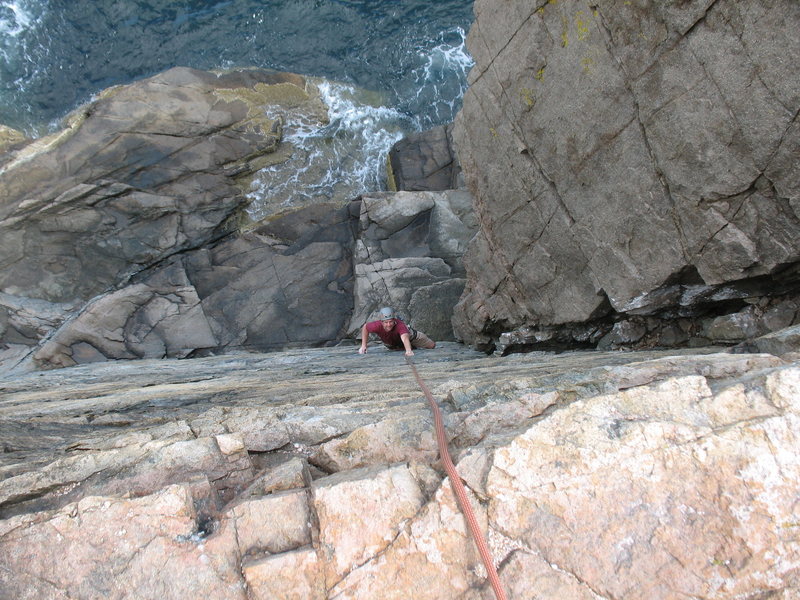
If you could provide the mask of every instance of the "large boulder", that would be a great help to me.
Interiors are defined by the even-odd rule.
[[[352,311],[352,248],[354,243],[349,206],[315,205],[281,214],[250,230],[231,234],[218,242],[182,254],[134,277],[128,286],[96,297],[49,337],[33,355],[39,367],[60,367],[99,360],[196,356],[202,352],[248,349],[266,350],[301,345],[317,345],[340,340]]]
[[[293,74],[246,70],[216,74],[179,68],[140,82],[109,90],[70,117],[67,127],[53,136],[27,143],[17,137],[0,158],[0,251],[0,368],[60,367],[111,359],[186,357],[237,349],[262,350],[336,343],[361,326],[352,324],[354,307],[360,321],[379,304],[393,303],[415,315],[417,326],[439,339],[453,339],[450,314],[465,285],[461,256],[473,231],[471,199],[466,192],[380,194],[351,202],[304,201],[302,194],[287,204],[283,185],[258,208],[263,217],[256,223],[243,213],[256,172],[262,187],[272,177],[296,177],[298,186],[311,185],[315,169],[293,173],[286,157],[299,152],[292,142],[281,142],[284,118],[320,125],[327,120],[327,107],[322,103],[318,83]],[[376,276],[393,288],[390,299],[354,291]]]
[[[793,70],[800,57],[800,5],[790,0],[749,2],[746,9],[737,3],[680,1],[596,4],[580,1],[501,3],[496,0],[476,0],[474,22],[467,43],[476,63],[453,136],[468,187],[473,192],[480,230],[467,254],[468,284],[453,321],[459,337],[472,343],[491,346],[502,332],[522,328],[567,328],[577,323],[604,321],[602,334],[610,332],[614,320],[633,314],[668,319],[742,310],[744,299],[797,292],[796,266],[800,257],[800,168],[796,159],[800,143],[800,83]]]
[[[217,74],[176,67],[150,79],[106,90],[100,97],[70,115],[63,130],[45,138],[12,147],[0,157],[0,302],[1,342],[32,345],[96,295],[119,291],[133,276],[179,254],[198,248],[237,228],[231,219],[249,202],[245,195],[249,178],[262,167],[285,160],[280,111],[304,106],[309,113],[324,118],[324,105],[307,90],[306,79],[297,75],[247,69]],[[139,304],[147,302],[136,289],[120,293],[137,297]],[[265,116],[269,107],[274,117]]]
[[[389,188],[393,191],[442,191],[461,187],[461,172],[452,142],[452,125],[440,126],[426,131],[411,133],[395,144],[389,153],[387,166]]]

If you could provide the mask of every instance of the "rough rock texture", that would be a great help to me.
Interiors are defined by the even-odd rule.
[[[23,143],[26,139],[25,135],[21,132],[1,124],[0,125],[0,152],[4,152],[11,147]]]
[[[219,75],[177,67],[152,78],[123,87],[111,88],[72,115],[62,131],[0,155],[0,289],[4,294],[0,313],[5,324],[3,342],[34,344],[43,333],[18,320],[16,306],[27,308],[50,302],[47,314],[62,322],[73,309],[99,294],[120,288],[134,274],[175,255],[210,242],[230,230],[226,221],[247,202],[239,186],[261,166],[280,160],[281,120],[264,117],[264,106],[282,101],[292,105],[309,100],[303,77],[290,74],[243,70]]]
[[[259,350],[334,344],[349,335],[357,336],[361,326],[381,306],[389,304],[399,309],[412,325],[438,340],[453,340],[450,316],[465,284],[461,256],[474,229],[471,217],[471,196],[462,190],[439,193],[378,193],[343,206],[317,204],[276,215],[253,228],[227,236],[203,248],[186,251],[132,277],[128,286],[94,298],[46,339],[33,354],[36,366],[59,367],[111,359],[183,357],[243,349]],[[37,312],[29,327],[46,333],[61,314],[44,321],[49,304]],[[16,322],[22,322],[22,312],[13,313]]]
[[[800,86],[794,66],[800,58],[800,5],[790,0],[761,0],[747,3],[694,1],[592,3],[578,0],[506,2],[477,0],[467,46],[476,62],[453,135],[468,187],[473,192],[480,230],[467,255],[468,285],[453,322],[458,336],[478,345],[491,345],[502,332],[527,327],[544,332],[586,322],[602,325],[604,336],[618,318],[641,315],[672,321],[711,310],[715,315],[741,310],[743,299],[797,293],[800,250],[800,173],[798,169]]]
[[[451,320],[452,310],[464,289],[464,270],[462,257],[475,230],[471,195],[462,189],[442,192],[408,192],[364,194],[361,198],[361,210],[358,227],[359,231],[354,260],[355,284],[355,308],[348,330],[355,336],[365,321],[374,319],[381,306],[392,306],[413,326],[436,340],[453,340]]]
[[[237,233],[207,247],[184,253],[158,267],[134,277],[131,285],[94,299],[76,316],[59,328],[33,355],[41,366],[63,366],[112,358],[137,358],[182,357],[205,350],[221,351],[238,348],[266,349],[296,345],[314,345],[339,340],[352,309],[352,224],[347,208],[318,205],[292,212],[245,233]]]
[[[438,460],[429,409],[400,353],[376,349],[361,357],[354,346],[182,360],[143,360],[93,364],[0,379],[0,598],[89,598],[332,599],[400,598],[486,600],[491,598],[477,554]],[[434,351],[419,351],[413,360],[442,408],[452,452],[510,598],[795,598],[800,592],[796,502],[800,471],[796,450],[800,434],[800,364],[768,354],[725,354],[715,350],[636,353],[533,353],[491,357],[446,342]]]
[[[266,119],[247,94],[267,104],[269,86],[304,86],[302,77],[253,71],[220,75],[178,68],[132,85],[111,89],[72,116],[66,129],[1,157],[0,184],[3,263],[0,284],[7,293],[58,302],[86,299],[123,281],[133,264],[141,268],[220,236],[221,225],[245,200],[233,177],[255,172],[254,160],[277,150],[281,132],[281,120]]]
[[[396,302],[418,321],[417,325],[439,339],[454,339],[449,318],[465,284],[460,258],[472,233],[471,200],[464,191],[421,196],[385,194],[375,201],[280,207],[254,225],[241,212],[249,178],[263,166],[281,164],[294,149],[281,141],[283,114],[321,124],[328,116],[315,83],[297,75],[248,70],[219,74],[177,68],[147,80],[109,90],[70,117],[67,128],[49,138],[11,146],[0,161],[0,369],[67,366],[111,359],[183,357],[241,349],[265,349],[332,344],[348,335],[354,310],[354,265],[370,271],[373,262],[385,261],[374,272],[392,271],[392,297],[368,295],[356,310],[360,319],[379,305]],[[354,245],[380,251],[354,261]],[[376,213],[373,227],[369,216],[358,217],[362,208]]]
[[[394,145],[389,153],[387,167],[388,171],[389,189],[393,191],[440,191],[460,188],[462,183],[461,172],[452,144],[452,125],[440,126],[426,131],[409,134]]]

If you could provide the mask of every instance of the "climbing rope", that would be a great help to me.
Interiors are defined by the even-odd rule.
[[[506,596],[501,584],[488,546],[470,505],[461,479],[451,459],[447,445],[447,441],[440,410],[435,400],[417,370],[415,365],[410,357],[406,356],[406,361],[413,373],[417,382],[427,399],[433,414],[439,452],[442,463],[449,478],[459,506],[466,520],[480,556],[487,572],[488,578],[497,600],[506,600]]]

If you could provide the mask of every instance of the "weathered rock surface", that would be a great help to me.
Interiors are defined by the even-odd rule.
[[[328,116],[315,83],[297,75],[250,70],[216,74],[177,68],[153,78],[108,91],[72,116],[66,129],[48,138],[12,147],[0,160],[0,368],[60,367],[112,359],[183,357],[245,348],[261,350],[335,343],[361,326],[352,324],[356,296],[370,305],[356,307],[357,319],[368,318],[377,305],[397,303],[418,327],[438,339],[454,339],[449,317],[465,283],[460,259],[473,232],[470,196],[465,192],[387,195],[348,203],[320,203],[281,209],[253,225],[242,215],[248,179],[263,166],[281,164],[293,151],[292,143],[281,143],[283,114],[323,123]],[[396,287],[391,295],[365,292],[376,276]]]
[[[438,461],[429,410],[401,354],[377,348],[360,357],[355,346],[192,359],[120,361],[0,378],[0,598],[16,598],[262,598],[490,598],[476,552]],[[413,358],[444,412],[450,447],[510,598],[556,598],[795,597],[800,591],[796,508],[800,471],[796,450],[800,433],[800,363],[771,355],[718,353],[715,349],[679,352],[526,354],[489,356],[445,342],[434,351],[421,351]]]
[[[361,327],[381,305],[393,305],[404,314],[412,325],[438,340],[453,340],[450,316],[465,284],[461,256],[474,230],[470,195],[462,190],[437,193],[376,193],[344,206],[318,204],[281,213],[248,230],[235,233],[203,248],[187,251],[132,277],[128,286],[96,297],[40,344],[33,356],[39,366],[58,367],[110,359],[178,357],[246,348],[262,350],[291,347],[334,344],[347,336],[358,336]]]
[[[34,344],[75,309],[97,295],[119,290],[135,273],[154,266],[175,255],[208,243],[231,230],[227,220],[247,203],[239,186],[261,166],[280,160],[281,120],[264,117],[264,107],[273,103],[313,103],[301,76],[261,71],[242,71],[219,74],[176,68],[152,78],[104,92],[101,97],[72,114],[64,130],[0,155],[0,286],[4,294],[2,301],[3,342]],[[19,313],[34,312],[45,302],[47,319],[41,319],[33,326]],[[124,292],[138,298],[139,290]]]
[[[117,291],[96,298],[41,345],[34,356],[39,365],[62,366],[112,358],[137,358],[182,357],[204,350],[222,351],[239,348],[269,349],[298,345],[316,345],[341,339],[346,321],[352,310],[352,257],[353,233],[347,207],[316,206],[296,211],[247,232],[235,234],[207,247],[187,252],[133,278],[131,284]]]
[[[362,195],[359,225],[359,238],[356,243],[354,260],[355,282],[354,312],[348,329],[354,337],[365,321],[373,319],[381,306],[392,306],[414,326],[434,339],[454,340],[451,321],[452,310],[464,290],[465,276],[462,257],[476,228],[472,210],[470,194],[460,189],[441,192],[380,192]]]
[[[618,319],[641,314],[672,323],[710,311],[711,317],[744,309],[744,299],[797,294],[797,266],[800,255],[800,195],[798,171],[800,83],[793,70],[800,55],[800,5],[789,0],[749,2],[747,6],[726,2],[613,2],[601,5],[578,0],[508,3],[478,0],[467,44],[476,64],[452,135],[468,187],[474,193],[479,231],[467,254],[468,284],[453,321],[459,338],[485,347],[495,343],[501,333],[526,327],[546,335],[557,329],[575,342],[587,334],[582,326],[570,332],[574,324],[593,323],[604,336]]]
[[[21,132],[1,124],[0,125],[0,152],[3,152],[10,147],[15,145],[20,144],[26,140],[25,135]]]

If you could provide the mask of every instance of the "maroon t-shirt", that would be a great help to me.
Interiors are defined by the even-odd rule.
[[[411,334],[402,320],[396,320],[393,328],[389,332],[385,331],[381,321],[375,321],[367,323],[366,327],[368,332],[378,335],[382,342],[386,345],[392,347],[402,347],[403,345],[401,338],[402,334],[406,333]]]

